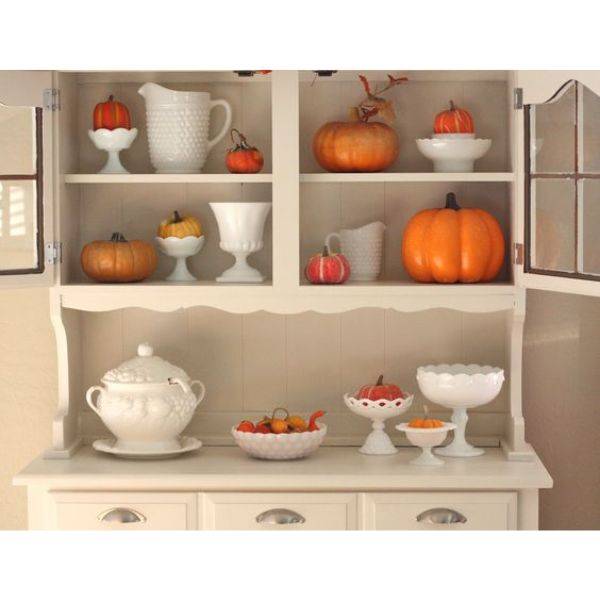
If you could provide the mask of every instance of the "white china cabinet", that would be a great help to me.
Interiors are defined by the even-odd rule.
[[[236,528],[390,529],[435,528],[514,529],[537,528],[537,492],[553,482],[526,439],[521,400],[522,343],[526,287],[600,296],[600,71],[394,71],[410,81],[391,90],[401,148],[396,164],[380,173],[325,173],[313,158],[311,140],[321,123],[346,117],[348,107],[362,100],[356,72],[0,72],[0,286],[47,286],[58,351],[59,387],[52,448],[15,477],[15,484],[28,486],[31,528],[219,529]],[[341,397],[382,373],[408,391],[417,392],[415,373],[419,365],[440,362],[472,362],[503,367],[508,381],[495,401],[470,413],[468,438],[488,450],[481,458],[447,459],[445,466],[429,469],[408,464],[418,451],[407,447],[395,456],[362,456],[357,451],[371,425],[348,412]],[[88,444],[108,431],[84,403],[85,389],[98,382],[104,372],[132,356],[142,341],[150,342],[159,354],[206,383],[207,395],[187,430],[205,444],[200,451],[174,460],[137,462],[99,455]],[[149,80],[177,90],[207,91],[232,105],[232,125],[264,152],[265,166],[259,175],[229,175],[224,162],[227,138],[214,147],[201,174],[155,174],[150,164],[143,99],[137,90]],[[496,281],[489,284],[438,285],[413,283],[403,268],[399,249],[406,221],[420,209],[440,206],[449,191],[465,205],[484,208],[498,219],[507,241],[506,261]],[[90,282],[80,269],[81,246],[119,231],[128,238],[152,241],[159,223],[176,209],[202,221],[205,247],[187,262],[198,282],[181,284],[164,281],[174,264],[163,255],[152,279],[136,284],[107,285]],[[232,445],[228,429],[241,418],[256,418],[282,404],[299,413],[327,410],[328,435],[323,448],[304,461],[276,463],[249,459]],[[386,224],[382,274],[377,282],[314,287],[304,279],[303,266],[331,232],[373,221]],[[213,201],[272,202],[262,249],[249,259],[267,278],[262,284],[216,284],[215,279],[233,260],[219,248],[217,224],[208,204]],[[434,116],[452,99],[472,112],[477,135],[492,140],[491,148],[470,173],[433,173],[430,161],[420,154],[414,140],[431,135]],[[97,174],[107,158],[88,139],[94,105],[112,94],[129,107],[139,138],[119,156],[129,174]],[[422,412],[423,398],[417,395],[408,416]],[[385,71],[364,73],[373,81],[385,80]],[[433,414],[447,419],[449,412],[431,406]],[[407,443],[397,431],[391,438],[399,445]],[[214,132],[223,127],[215,113]]]

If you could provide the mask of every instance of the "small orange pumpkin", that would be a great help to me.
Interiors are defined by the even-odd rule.
[[[416,281],[424,283],[471,283],[492,281],[498,274],[504,261],[505,249],[504,236],[497,220],[490,214],[482,209],[472,208],[462,208],[458,205],[454,193],[448,193],[445,208],[423,210],[412,217],[405,228],[402,243],[402,261],[407,272]]]
[[[437,134],[452,133],[474,133],[474,124],[472,116],[467,110],[456,107],[451,99],[450,101],[450,109],[439,113],[435,118],[434,125],[434,131]]]
[[[113,95],[110,95],[107,101],[96,104],[93,114],[93,130],[103,129],[113,130],[119,128],[131,129],[131,119],[129,109],[123,104],[115,100]]]
[[[175,210],[172,217],[161,222],[158,229],[158,236],[164,239],[170,237],[176,237],[180,239],[191,236],[200,237],[202,234],[201,224],[194,216],[181,216],[178,211]]]
[[[264,159],[262,153],[255,147],[250,145],[244,135],[236,129],[231,129],[231,138],[234,146],[227,151],[226,160],[226,167],[231,173],[238,174],[254,174],[260,172],[264,164]],[[234,132],[238,138],[237,143],[234,137]]]
[[[147,242],[140,240],[127,241],[121,233],[114,233],[109,241],[94,241],[85,245],[81,254],[81,265],[83,270],[88,277],[102,283],[125,283],[141,281],[152,275],[156,268],[158,260],[156,252],[153,246]]]

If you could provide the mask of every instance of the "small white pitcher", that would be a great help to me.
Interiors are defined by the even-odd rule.
[[[220,141],[230,128],[232,117],[231,105],[225,100],[211,100],[209,92],[174,91],[154,83],[145,83],[137,92],[145,98],[149,147],[151,163],[158,173],[195,173],[200,172],[212,147]],[[210,141],[209,136],[211,109],[221,105],[225,110],[225,122],[220,132]]]
[[[351,268],[350,281],[374,281],[380,276],[383,248],[383,240],[385,225],[380,221],[371,223],[356,229],[342,229],[339,233],[335,232],[331,233],[326,237],[325,244],[331,252],[331,242],[335,237],[339,241],[341,252],[348,259]]]

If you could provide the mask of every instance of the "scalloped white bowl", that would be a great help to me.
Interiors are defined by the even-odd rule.
[[[446,133],[428,138],[417,139],[416,143],[419,150],[424,156],[433,161],[434,172],[472,172],[474,168],[474,161],[485,155],[491,147],[492,140],[475,138],[466,133],[464,137],[449,137]]]
[[[291,460],[305,457],[317,450],[321,444],[327,432],[327,425],[319,424],[320,429],[312,432],[281,434],[263,434],[237,431],[234,426],[231,432],[238,446],[252,457],[270,460]]]
[[[416,377],[420,390],[430,401],[448,408],[470,408],[486,404],[495,398],[499,393],[505,378],[503,369],[489,366],[456,364],[425,365],[418,368]]]

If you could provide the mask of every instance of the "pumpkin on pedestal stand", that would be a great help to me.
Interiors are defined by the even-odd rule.
[[[349,121],[336,121],[327,123],[320,127],[313,138],[313,151],[318,164],[329,172],[375,172],[384,170],[396,160],[399,152],[399,141],[396,131],[386,123],[370,122],[369,119],[377,115],[389,122],[394,122],[395,114],[392,103],[381,98],[381,94],[393,87],[407,81],[406,77],[396,78],[388,74],[388,84],[381,89],[372,91],[368,80],[361,74],[360,79],[368,97],[356,107],[351,108]]]

